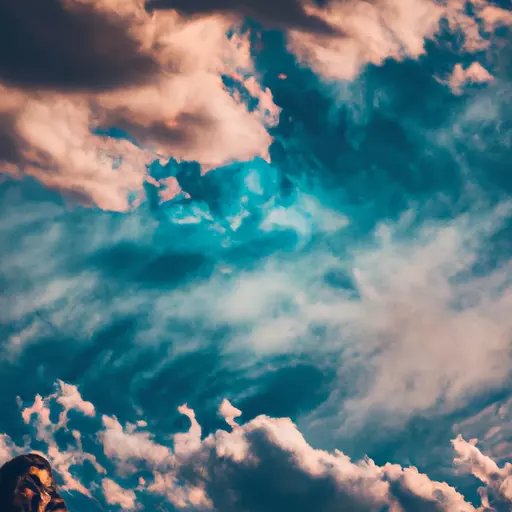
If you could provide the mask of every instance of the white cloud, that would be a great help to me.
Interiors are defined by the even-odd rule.
[[[498,401],[486,407],[482,410],[458,423],[453,426],[453,433],[460,433],[467,439],[478,438],[480,446],[484,448],[485,452],[498,462],[504,462],[512,460],[512,398]]]
[[[503,468],[499,468],[495,461],[481,452],[476,446],[476,439],[472,442],[467,442],[460,435],[451,442],[458,456],[454,462],[467,472],[472,474],[486,486],[479,489],[484,507],[491,507],[491,510],[505,511],[512,506],[512,463],[507,462]]]
[[[77,429],[70,432],[74,442],[74,446],[68,444],[65,450],[60,448],[55,438],[55,433],[61,430],[67,430],[67,414],[69,410],[74,409],[88,416],[94,415],[94,406],[89,402],[83,401],[77,387],[58,380],[56,384],[57,392],[44,398],[37,394],[33,405],[25,408],[21,412],[21,416],[25,424],[30,424],[33,417],[35,416],[36,439],[46,444],[47,448],[44,454],[50,461],[54,469],[63,480],[62,491],[76,491],[88,497],[92,496],[89,490],[72,472],[72,468],[88,462],[94,468],[97,473],[105,473],[105,469],[98,463],[95,455],[83,451],[81,434]],[[58,423],[53,423],[50,416],[51,412],[50,406],[54,404],[60,405],[63,409],[60,414]]]
[[[159,343],[176,321],[196,322],[205,327],[227,326],[230,330],[222,349],[227,357],[221,361],[228,364],[231,354],[243,352],[248,370],[262,359],[276,354],[305,353],[314,360],[328,358],[340,377],[325,405],[304,421],[317,421],[328,410],[339,413],[326,428],[334,430],[334,423],[348,433],[354,424],[380,413],[382,421],[399,426],[417,412],[434,414],[462,407],[476,394],[502,386],[509,376],[512,323],[509,312],[512,298],[508,285],[512,268],[507,258],[478,278],[470,271],[488,249],[488,242],[511,216],[508,202],[492,210],[478,200],[471,211],[452,220],[429,220],[435,200],[416,211],[413,207],[396,222],[386,222],[370,236],[341,249],[312,244],[308,251],[287,257],[270,256],[253,268],[227,273],[217,270],[206,280],[176,286],[172,293],[136,286],[118,290],[116,300],[103,300],[101,293],[105,278],[99,270],[55,280],[65,262],[62,246],[70,236],[60,222],[50,215],[43,230],[25,238],[15,254],[4,258],[4,271],[18,273],[22,268],[35,286],[1,310],[2,320],[23,326],[34,312],[65,337],[84,332],[85,339],[124,315],[147,315],[147,323],[136,332],[139,344]],[[76,248],[81,258],[93,258],[111,245],[127,244],[144,233],[144,219],[133,216],[119,228],[116,224],[95,222],[83,227],[87,246]],[[187,338],[183,350],[198,350],[210,341],[198,332],[197,337]],[[332,286],[325,278],[331,275],[340,275],[344,283]],[[36,265],[33,254],[47,264]],[[315,234],[322,227],[314,227],[310,231]]]
[[[16,455],[13,449],[13,444],[9,436],[5,434],[0,434],[0,466],[7,462]]]
[[[110,417],[105,414],[102,418],[104,429],[99,433],[99,437],[103,446],[104,454],[116,464],[119,470],[129,472],[133,470],[134,465],[142,461],[150,467],[158,467],[166,464],[171,461],[171,452],[168,448],[155,442],[149,432],[140,430],[134,431],[130,428],[124,428],[115,417]]]
[[[58,392],[53,396],[56,398],[56,402],[62,406],[64,410],[60,413],[59,420],[59,427],[65,427],[67,423],[67,415],[70,410],[76,410],[87,416],[91,417],[95,416],[95,406],[90,402],[84,401],[77,387],[66,383],[58,379],[57,383],[60,388]]]
[[[143,84],[129,84],[109,92],[56,92],[40,90],[27,91],[0,84],[0,115],[10,121],[5,127],[8,140],[13,140],[7,159],[0,163],[0,171],[18,177],[28,175],[85,203],[94,203],[105,210],[126,211],[132,204],[130,193],[142,194],[142,188],[147,172],[146,165],[156,159],[173,157],[177,159],[199,161],[204,171],[238,160],[249,160],[258,156],[269,159],[268,148],[273,140],[266,129],[278,122],[279,110],[273,101],[271,92],[259,85],[248,48],[248,35],[240,34],[231,20],[216,16],[193,19],[181,17],[175,12],[148,14],[141,2],[117,2],[93,2],[91,8],[105,19],[121,19],[128,24],[132,35],[159,66],[159,72]],[[251,112],[240,96],[231,93],[222,82],[222,75],[230,75],[258,101],[255,110]],[[93,128],[112,128],[124,130],[139,144],[93,133]],[[64,8],[74,9],[73,5],[65,3]],[[236,34],[231,37],[227,37],[228,30]]]
[[[464,87],[468,84],[482,84],[490,82],[495,79],[479,62],[474,62],[466,68],[465,70],[460,62],[454,66],[452,73],[446,82],[449,86],[454,94],[462,94]]]
[[[341,35],[328,36],[311,34],[295,31],[289,33],[289,49],[297,55],[299,61],[311,67],[315,72],[328,79],[341,79],[350,80],[356,77],[364,66],[369,63],[380,65],[388,58],[399,60],[409,57],[416,58],[424,53],[425,38],[432,38],[437,31],[443,11],[440,6],[428,0],[387,0],[383,2],[328,2],[328,9],[310,8],[319,16],[340,29]]]
[[[479,21],[484,19],[486,29],[491,32],[499,23],[508,23],[509,12],[491,6],[484,0],[469,2],[473,7],[474,15],[468,14],[465,1],[457,0],[447,0],[443,3],[429,0],[388,0],[380,2],[353,1],[339,2],[332,0],[327,3],[327,8],[308,6],[309,11],[339,29],[341,34],[327,35],[320,35],[299,31],[289,31],[289,47],[301,63],[312,68],[316,73],[329,80],[353,80],[367,64],[382,65],[386,59],[403,60],[407,58],[417,59],[424,54],[427,40],[433,40],[441,30],[441,20],[447,20],[451,32],[462,35],[464,50],[470,52],[486,49],[490,43],[479,31]]]
[[[91,489],[101,488],[107,504],[130,510],[135,509],[147,493],[160,496],[179,509],[229,511],[235,508],[255,512],[286,509],[303,510],[335,510],[345,508],[355,511],[378,511],[386,507],[393,512],[406,512],[418,510],[435,510],[441,512],[482,512],[486,510],[506,510],[512,503],[512,465],[508,463],[501,467],[475,447],[476,441],[467,442],[460,435],[452,441],[456,454],[454,462],[459,471],[474,474],[482,483],[481,495],[482,505],[477,509],[451,485],[433,480],[416,468],[390,463],[379,466],[369,458],[355,462],[338,450],[332,452],[316,449],[308,443],[290,418],[273,418],[262,415],[242,425],[234,424],[231,432],[219,430],[203,438],[193,410],[184,405],[177,410],[189,418],[191,425],[188,432],[173,434],[175,451],[163,445],[158,445],[167,462],[152,459],[156,444],[150,440],[153,436],[147,431],[143,442],[133,440],[135,424],[130,427],[131,433],[124,432],[117,420],[103,415],[104,428],[123,433],[116,446],[122,449],[126,441],[131,447],[121,455],[105,449],[105,456],[131,460],[134,475],[152,466],[153,478],[148,480],[140,474],[136,488],[116,482],[113,475],[103,479],[104,469],[98,464],[101,485],[92,484]],[[48,455],[55,469],[65,482],[64,490],[76,490],[91,496],[71,474],[72,465],[96,458],[83,450],[79,432],[73,431],[78,446],[73,452],[53,453],[56,446],[50,442]],[[228,420],[242,413],[225,400],[220,408]],[[11,442],[3,435],[0,440],[7,447]],[[118,473],[123,476],[125,468],[118,466]],[[104,442],[102,430],[97,438]]]
[[[238,425],[235,419],[242,415],[242,411],[233,406],[227,399],[224,399],[221,404],[219,409],[219,413],[225,420],[227,424],[233,428],[236,428]]]
[[[507,259],[481,277],[473,276],[471,269],[485,249],[488,240],[509,218],[510,206],[507,202],[491,211],[475,203],[475,210],[450,221],[418,221],[416,211],[410,210],[397,222],[380,225],[371,240],[345,248],[343,254],[332,253],[323,246],[296,257],[280,260],[269,258],[258,268],[231,276],[214,275],[209,280],[157,299],[154,308],[155,318],[210,321],[214,325],[228,325],[235,330],[227,351],[248,350],[257,358],[277,353],[306,353],[313,358],[329,355],[329,360],[337,362],[340,378],[326,404],[316,412],[320,418],[326,409],[342,412],[333,421],[348,431],[357,423],[376,413],[382,413],[381,421],[399,426],[417,411],[434,413],[461,408],[473,395],[504,385],[509,374],[512,321],[508,312],[512,302],[512,295],[507,287],[512,269]],[[350,286],[337,288],[326,284],[325,276],[332,272],[341,273]],[[322,334],[314,335],[315,329],[322,327]]]
[[[133,491],[124,489],[114,481],[106,477],[102,482],[102,487],[106,502],[110,505],[117,505],[124,510],[132,510],[136,508],[136,496]]]

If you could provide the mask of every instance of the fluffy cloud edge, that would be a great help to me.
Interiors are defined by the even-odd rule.
[[[55,3],[65,14],[77,19],[81,30],[80,13],[85,12],[95,20],[93,36],[100,38],[111,23],[122,31],[127,53],[118,63],[115,51],[108,45],[103,52],[124,70],[131,61],[139,63],[143,73],[127,74],[124,82],[112,84],[111,90],[86,88],[87,83],[75,83],[75,90],[54,90],[34,84],[28,88],[0,80],[0,171],[16,178],[29,176],[81,203],[115,211],[126,211],[140,203],[149,163],[158,160],[196,161],[205,172],[236,161],[247,161],[258,157],[269,160],[269,149],[273,141],[269,130],[278,123],[280,108],[275,104],[271,90],[261,85],[252,60],[250,37],[240,28],[245,16],[260,10],[250,2],[235,15],[221,8],[200,9],[197,17],[171,9],[147,12],[142,0],[79,1],[75,4],[64,0]],[[487,36],[500,26],[512,24],[512,13],[481,0],[471,2],[475,14],[470,16],[463,1],[404,0],[328,2],[321,8],[310,3],[294,0],[289,3],[296,7],[302,21],[319,23],[333,30],[308,30],[306,26],[283,23],[289,49],[301,63],[326,79],[352,80],[369,64],[381,65],[386,59],[416,59],[425,53],[425,42],[438,36],[442,20],[446,20],[450,31],[463,34],[465,53],[485,50],[490,44]],[[490,74],[473,66],[465,70],[456,67],[449,82],[455,93],[468,81],[490,81]],[[129,139],[120,139],[106,134],[111,127],[124,131]],[[236,85],[228,89],[222,81],[228,75]],[[247,94],[257,105],[253,110],[244,99]],[[165,201],[175,194],[164,194]],[[92,128],[104,131],[99,136]]]
[[[103,449],[104,465],[113,464],[117,471],[107,477],[105,468],[97,462],[96,455],[84,451],[78,430],[69,431],[66,424],[50,422],[50,409],[55,407],[88,415],[83,400],[61,401],[71,389],[75,398],[79,395],[76,387],[58,381],[55,393],[45,398],[37,396],[34,404],[21,410],[25,423],[34,416],[35,438],[46,443],[48,449],[42,452],[51,462],[57,475],[64,481],[63,490],[79,492],[91,498],[101,492],[106,504],[128,510],[139,510],[145,496],[157,497],[180,509],[228,511],[236,507],[254,511],[298,503],[316,510],[330,510],[336,506],[348,506],[352,510],[380,510],[386,506],[394,512],[406,512],[420,506],[430,506],[445,512],[477,512],[512,505],[512,464],[508,463],[501,467],[476,447],[476,439],[467,441],[459,434],[452,442],[455,467],[476,477],[482,484],[480,490],[481,504],[475,507],[465,497],[449,484],[432,480],[416,468],[390,463],[379,466],[370,459],[353,461],[339,450],[332,452],[316,449],[310,445],[290,418],[274,418],[262,415],[240,425],[232,421],[242,413],[227,400],[222,401],[219,411],[232,430],[219,430],[205,437],[192,409],[183,404],[177,410],[190,419],[189,431],[172,435],[172,446],[163,445],[154,440],[144,421],[122,425],[116,418],[102,415],[103,430],[98,433],[96,449]],[[87,487],[70,470],[87,461],[96,469],[96,480]],[[0,456],[2,462],[21,452],[4,433],[0,438]],[[61,450],[53,437],[58,430],[72,433],[77,445]],[[254,482],[266,491],[255,492]],[[109,438],[105,435],[109,431],[120,435]],[[128,483],[138,476],[135,488]],[[149,472],[153,475],[148,481],[143,475]]]

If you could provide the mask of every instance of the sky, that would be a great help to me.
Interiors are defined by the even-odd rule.
[[[512,7],[506,0],[240,0],[46,0],[0,1],[0,430],[0,463],[32,449],[50,460],[70,511],[367,512],[509,512],[512,507],[512,166]]]

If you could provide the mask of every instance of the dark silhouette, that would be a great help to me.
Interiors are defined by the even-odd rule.
[[[34,453],[19,456],[4,464],[0,469],[0,511],[5,512],[68,512],[67,507],[58,492],[55,480],[53,476],[50,464],[45,458]]]

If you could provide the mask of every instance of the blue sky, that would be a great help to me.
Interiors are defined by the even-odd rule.
[[[206,14],[198,1],[196,18],[162,6],[151,16],[136,3],[110,0],[93,15],[110,23],[119,14],[155,70],[147,84],[129,74],[120,87],[108,73],[88,82],[80,75],[33,75],[29,85],[1,63],[0,170],[1,293],[0,396],[0,461],[28,449],[39,450],[52,461],[70,510],[217,510],[506,511],[512,502],[511,291],[511,62],[507,51],[512,15],[507,5],[417,0],[370,4],[354,2],[350,14],[339,1],[324,6],[295,2],[344,33],[322,33],[291,16],[284,20],[250,2]]]

